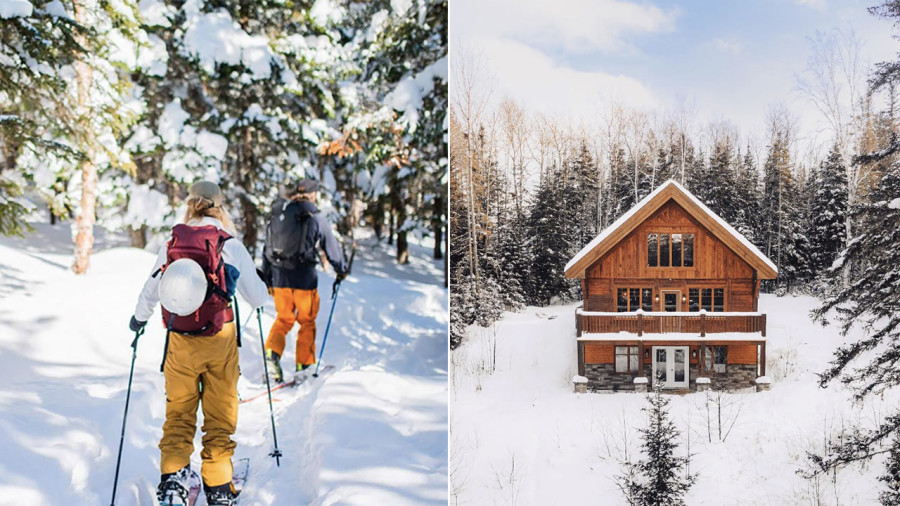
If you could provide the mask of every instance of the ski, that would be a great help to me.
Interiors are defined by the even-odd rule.
[[[250,458],[240,458],[234,465],[233,477],[232,482],[239,497],[249,476],[250,468]]]
[[[235,489],[237,496],[239,496],[249,476],[250,458],[241,458],[236,461],[233,466],[233,474],[232,483]],[[191,473],[190,485],[187,506],[199,506],[197,502],[201,494],[202,488],[202,481],[199,475],[194,470]],[[170,506],[167,504],[162,504],[159,506]],[[236,499],[235,504],[238,504]]]
[[[200,477],[196,472],[196,471],[191,470],[190,485],[188,493],[188,506],[194,506],[202,490],[202,481]]]
[[[298,387],[312,378],[312,373],[306,373],[304,374],[297,374],[290,380],[279,384],[271,388],[271,393],[286,388],[291,388]],[[244,404],[259,398],[268,396],[266,390],[241,400],[240,399],[240,404]],[[326,365],[321,370],[319,376],[326,375],[334,370],[335,370],[335,365]]]

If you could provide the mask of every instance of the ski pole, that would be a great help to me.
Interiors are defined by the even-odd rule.
[[[262,356],[264,364],[264,369],[266,380],[271,422],[273,435],[274,447],[274,451],[268,455],[276,458],[276,465],[280,468],[280,458],[282,454],[278,448],[277,439],[276,428],[274,420],[274,413],[272,400],[270,383],[268,373],[265,352],[265,346],[263,336],[263,330],[261,318],[262,312],[262,308],[257,308],[256,310],[259,327],[259,333],[262,350]]]
[[[327,338],[330,328],[331,323],[341,284],[339,281],[334,288],[334,292],[332,296],[332,306],[330,312],[328,321],[324,335],[322,344],[313,377],[318,377],[319,369],[327,340]],[[355,256],[356,247],[354,243],[348,264],[346,274],[349,275]]]
[[[335,287],[334,295],[332,299],[333,300],[325,332],[323,338],[323,340],[315,370],[313,377],[318,377],[319,369],[327,340],[327,337],[329,332],[332,319],[338,296],[341,283],[338,283]]]
[[[133,351],[126,397],[125,410],[124,410],[122,426],[118,451],[117,461],[111,500],[111,506],[115,506],[115,501],[118,477],[119,475],[126,423],[131,391],[138,339],[144,333],[144,328],[142,327],[135,332],[135,337],[131,345]]]

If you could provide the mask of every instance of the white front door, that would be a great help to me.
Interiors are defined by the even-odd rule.
[[[653,356],[652,365],[653,379],[660,381],[662,388],[671,389],[681,388],[684,389],[688,388],[689,382],[688,351],[688,347],[678,346],[655,346],[652,351]]]

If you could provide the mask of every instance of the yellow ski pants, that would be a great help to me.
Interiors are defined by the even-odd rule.
[[[227,322],[218,334],[209,337],[187,336],[171,331],[164,367],[166,398],[166,418],[159,447],[161,452],[161,474],[176,472],[190,463],[196,426],[198,405],[202,404],[204,419],[202,445],[202,477],[205,484],[211,487],[231,483],[233,470],[231,459],[237,444],[230,439],[236,429],[239,403],[237,388],[239,361],[234,322]]]

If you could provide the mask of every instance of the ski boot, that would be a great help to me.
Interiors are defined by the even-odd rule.
[[[266,361],[270,379],[276,383],[281,383],[284,381],[282,369],[280,365],[280,356],[272,350],[268,349],[266,351]]]
[[[299,384],[306,381],[307,377],[311,375],[315,364],[296,364],[296,369],[294,377],[295,382]]]
[[[237,504],[237,494],[234,490],[231,483],[227,483],[223,485],[212,487],[204,486],[208,506],[233,506]]]
[[[184,506],[188,505],[191,472],[189,465],[174,473],[166,474],[161,476],[161,481],[157,490],[157,498],[160,506]]]

